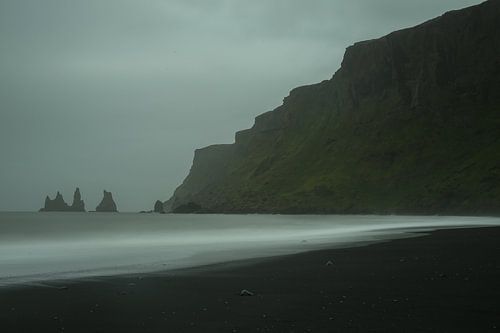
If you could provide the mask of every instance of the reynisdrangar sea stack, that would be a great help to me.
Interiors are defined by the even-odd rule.
[[[101,201],[97,207],[96,208],[96,212],[118,212],[116,203],[114,201],[112,195],[112,193],[105,190],[103,192],[103,197]]]
[[[45,201],[44,207],[39,210],[42,212],[85,212],[85,204],[81,196],[79,188],[77,187],[74,193],[73,202],[71,206],[66,203],[61,193],[58,191],[54,199],[50,199],[48,195],[46,196]]]

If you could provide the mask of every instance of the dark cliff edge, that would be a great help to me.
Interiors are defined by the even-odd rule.
[[[361,42],[347,48],[341,67],[330,80],[292,90],[281,106],[256,118],[253,127],[236,133],[234,144],[216,145],[196,150],[190,173],[163,207],[172,212],[230,213],[295,213],[464,214],[483,215],[500,213],[500,32],[500,0],[490,0],[479,5],[448,13],[415,27],[395,32],[379,39]]]

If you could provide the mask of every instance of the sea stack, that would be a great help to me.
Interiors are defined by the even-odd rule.
[[[43,212],[56,211],[68,211],[69,207],[65,201],[64,201],[63,197],[59,191],[58,191],[55,198],[53,200],[48,196],[46,196],[45,203],[44,207],[39,210]]]
[[[157,213],[165,213],[164,209],[163,202],[162,202],[159,200],[158,199],[155,203],[154,208],[154,212]]]
[[[53,200],[48,196],[46,196],[45,203],[44,207],[39,210],[42,212],[46,212],[50,211],[55,212],[63,212],[67,211],[72,212],[85,212],[85,205],[83,200],[82,200],[79,188],[76,188],[74,195],[73,202],[70,207],[64,200],[62,194],[58,191],[55,198]]]
[[[84,202],[81,198],[81,196],[79,188],[77,187],[74,193],[73,203],[72,204],[69,208],[70,208],[70,211],[79,212],[85,212],[85,206]]]
[[[96,211],[99,212],[117,212],[117,208],[116,204],[113,199],[112,194],[112,193],[105,190],[103,192],[103,198],[99,205],[96,207]]]

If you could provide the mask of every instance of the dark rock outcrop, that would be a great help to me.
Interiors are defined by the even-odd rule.
[[[48,196],[46,197],[44,207],[40,211],[46,212],[50,211],[57,212],[85,212],[85,205],[83,200],[82,200],[79,188],[76,188],[74,193],[73,202],[71,206],[66,203],[63,198],[63,197],[58,190],[56,196],[53,200]]]
[[[196,151],[190,173],[164,206],[173,212],[276,213],[378,213],[445,214],[500,214],[500,62],[500,0],[490,0],[479,5],[448,13],[413,28],[397,31],[379,39],[357,43],[347,49],[341,67],[330,80],[292,90],[281,106],[257,117],[253,128],[236,133],[235,144],[210,146]]]
[[[69,208],[70,211],[81,212],[85,212],[85,205],[83,200],[82,200],[79,188],[76,188],[76,189],[74,193],[73,202],[72,204]]]
[[[188,202],[188,203],[177,206],[173,211],[174,213],[191,214],[198,213],[202,213],[206,212],[200,205],[194,202]]]
[[[117,212],[117,208],[116,204],[113,199],[112,194],[112,193],[105,190],[103,192],[103,198],[99,204],[96,208],[96,212]]]
[[[154,208],[154,212],[157,213],[165,213],[163,205],[163,204],[164,203],[159,200],[158,199],[155,203]]]
[[[50,196],[46,196],[44,207],[40,209],[40,211],[45,212],[64,211],[68,211],[71,209],[68,205],[64,200],[62,194],[58,191],[55,198],[50,200]]]

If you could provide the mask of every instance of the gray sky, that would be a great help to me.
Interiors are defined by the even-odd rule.
[[[330,78],[340,65],[345,47],[357,41],[379,37],[392,31],[414,25],[450,10],[481,3],[470,0],[155,0],[0,0],[0,210],[36,210],[42,206],[46,194],[54,195],[59,189],[70,203],[75,186],[79,186],[88,209],[95,209],[104,189],[112,191],[120,211],[151,209],[156,199],[167,200],[189,171],[194,149],[211,144],[234,142],[234,132],[252,126],[254,116],[277,107],[292,88]]]

